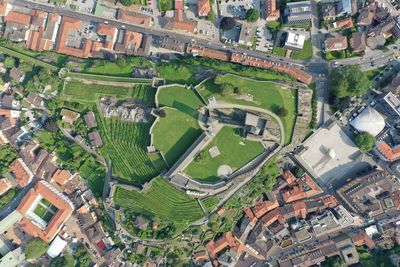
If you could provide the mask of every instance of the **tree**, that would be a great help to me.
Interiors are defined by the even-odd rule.
[[[222,96],[226,96],[231,95],[234,93],[234,87],[230,84],[225,84],[227,83],[223,84],[222,84],[220,88],[221,90],[220,92]]]
[[[249,22],[256,22],[260,17],[260,12],[256,9],[253,8],[246,11],[246,20]]]
[[[339,98],[343,98],[349,96],[361,96],[365,94],[371,85],[371,83],[368,79],[365,73],[361,71],[360,65],[348,65],[343,67],[334,69],[330,75],[330,82],[333,93],[335,97]]]
[[[87,250],[84,246],[85,245],[80,245],[77,249],[75,253],[76,264],[74,265],[77,267],[86,267],[90,266],[92,261],[90,256]]]
[[[225,31],[233,29],[235,27],[236,23],[235,19],[231,17],[226,17],[222,18],[222,19],[220,23],[220,28]]]
[[[33,238],[26,243],[25,250],[25,254],[27,259],[36,259],[40,257],[45,253],[48,248],[48,246],[44,241],[39,238]]]
[[[362,132],[356,136],[356,143],[360,150],[364,152],[368,152],[372,150],[374,148],[376,141],[375,137],[369,133],[367,132]]]
[[[15,67],[16,63],[15,59],[12,57],[7,57],[4,62],[4,66],[7,68],[11,68]]]
[[[215,84],[220,85],[224,83],[224,76],[220,74],[219,74],[215,76],[214,81]]]
[[[288,114],[288,110],[286,108],[282,107],[278,107],[276,111],[276,114],[280,117],[286,117]]]
[[[50,261],[49,266],[50,267],[61,267],[66,266],[67,262],[64,256],[59,256],[55,258]]]
[[[13,148],[9,145],[7,144],[3,144],[1,145],[0,146],[0,176],[5,173],[8,169],[10,164],[17,158],[17,154]]]
[[[136,2],[133,0],[120,0],[121,4],[125,6],[129,6],[134,4]]]

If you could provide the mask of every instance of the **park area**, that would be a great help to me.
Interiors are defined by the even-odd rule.
[[[252,141],[247,140],[241,137],[239,128],[236,128],[225,126],[221,130],[210,144],[205,148],[200,153],[188,166],[185,171],[191,177],[202,182],[217,182],[221,179],[219,171],[220,172],[224,170],[220,168],[224,166],[230,169],[230,172],[233,172],[263,152],[263,147],[260,142]],[[217,150],[217,153],[213,155],[212,150]]]
[[[47,223],[51,222],[50,221],[56,213],[58,209],[53,205],[51,203],[44,199],[42,199],[38,204],[34,210],[34,213],[42,219]]]
[[[277,114],[277,110],[282,107],[287,110],[287,115],[281,118],[285,132],[285,144],[290,143],[291,138],[294,126],[296,109],[295,92],[291,89],[285,89],[280,85],[276,83],[267,81],[260,81],[228,74],[223,76],[222,77],[222,83],[231,84],[233,87],[240,88],[240,95],[235,94],[223,95],[221,94],[220,85],[215,84],[213,79],[211,79],[204,83],[204,86],[200,86],[199,91],[202,96],[207,99],[211,97],[215,97],[217,101],[253,106],[263,108],[271,111]],[[250,96],[250,98],[244,98],[239,96],[243,95]]]
[[[147,216],[157,217],[164,222],[173,223],[177,230],[180,230],[188,224],[196,221],[203,217],[204,215],[199,205],[195,199],[180,191],[171,185],[161,177],[158,177],[152,180],[148,188],[141,192],[134,190],[128,190],[121,187],[117,187],[114,198],[115,204],[123,208],[129,209],[131,211],[143,214]]]
[[[153,129],[154,142],[154,146],[163,153],[168,165],[172,166],[179,158],[201,134],[201,130],[198,124],[198,107],[203,104],[194,90],[189,90],[182,86],[163,87],[159,89],[158,95],[159,107],[165,107],[165,116],[160,118]]]

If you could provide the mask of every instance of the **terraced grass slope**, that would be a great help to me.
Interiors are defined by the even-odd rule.
[[[241,89],[241,95],[249,95],[253,96],[253,99],[244,99],[235,94],[222,96],[220,93],[220,87],[213,82],[213,80],[208,80],[200,92],[205,99],[207,99],[213,95],[218,101],[229,103],[234,103],[259,107],[267,109],[276,112],[280,106],[288,110],[288,115],[282,118],[281,119],[285,129],[285,139],[286,143],[290,142],[292,135],[294,126],[296,109],[295,93],[289,89],[284,89],[278,84],[267,81],[260,81],[228,74],[223,77],[223,83],[227,83]]]
[[[152,120],[148,123],[139,123],[125,122],[115,118],[109,119],[105,119],[99,110],[97,118],[98,126],[104,145],[101,149],[101,153],[112,161],[113,175],[127,183],[134,184],[143,184],[160,173],[156,170],[148,157],[146,148],[150,142],[149,130],[151,126]],[[147,86],[136,86],[132,89],[124,88],[129,91],[130,98],[140,99],[148,106],[154,106],[154,99],[155,89]]]
[[[161,107],[166,107],[166,116],[160,119],[153,129],[154,143],[155,147],[162,152],[169,166],[172,166],[179,158],[198,137],[202,132],[197,122],[198,116],[197,108],[203,104],[200,99],[193,90],[189,90],[181,86],[172,86],[159,89],[158,98],[160,108]]]
[[[165,222],[174,223],[177,229],[178,229],[203,217],[202,211],[199,205],[195,199],[180,191],[171,185],[161,177],[158,177],[152,180],[150,187],[141,193],[138,191],[133,190],[131,191],[121,187],[117,187],[114,199],[115,203],[121,207],[140,213],[158,217]]]

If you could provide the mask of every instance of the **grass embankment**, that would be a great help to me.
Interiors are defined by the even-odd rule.
[[[196,158],[185,170],[186,173],[195,179],[205,182],[216,182],[220,180],[220,178],[217,173],[219,166],[224,165],[230,166],[233,172],[244,165],[263,151],[263,146],[258,142],[247,140],[241,137],[238,128],[224,127],[216,136],[212,142],[200,154],[204,156],[200,159]],[[219,149],[220,155],[212,158],[209,152],[209,150],[215,146]]]
[[[203,204],[208,212],[211,212],[216,206],[219,202],[219,201],[218,197],[214,196],[209,196],[211,197],[208,197],[202,200]]]
[[[115,61],[97,60],[88,60],[82,72],[84,73],[93,74],[112,76],[125,77],[131,77],[132,73],[132,67],[151,67],[152,65],[148,59],[140,57],[130,57],[126,59],[119,59]]]
[[[169,63],[164,63],[157,66],[157,70],[164,79],[169,83],[191,84],[195,85],[202,81],[204,77],[208,77],[213,74],[220,73],[231,73],[252,78],[266,80],[294,80],[289,75],[272,70],[261,69],[223,61],[204,58],[193,58],[187,57],[178,59]],[[208,71],[208,75],[198,75],[206,71]]]
[[[158,94],[159,107],[166,107],[166,116],[160,119],[153,129],[154,141],[154,146],[162,152],[169,166],[172,166],[179,158],[201,134],[201,130],[198,124],[198,115],[197,108],[203,104],[200,99],[193,90],[189,90],[181,86],[173,86],[171,87],[161,88]]]
[[[117,82],[146,84],[150,84],[152,83],[152,79],[135,78],[125,77],[120,77],[105,75],[96,74],[82,73],[78,73],[70,72],[66,74],[66,76],[72,78],[92,80],[100,81]]]
[[[253,106],[262,108],[276,112],[280,107],[284,107],[288,111],[288,115],[282,118],[281,117],[285,132],[285,143],[290,143],[293,131],[296,113],[295,98],[293,90],[287,89],[283,89],[280,85],[266,81],[259,81],[232,75],[224,75],[224,83],[227,83],[239,88],[243,91],[243,94],[249,94],[253,96],[253,101],[249,101],[240,99],[235,95],[222,96],[220,93],[219,86],[214,83],[213,80],[208,80],[200,92],[204,98],[208,99],[209,97],[214,96],[217,100],[224,102]]]
[[[203,214],[201,208],[195,199],[180,191],[171,185],[160,177],[153,179],[149,188],[142,192],[139,192],[134,190],[130,191],[120,187],[117,187],[114,199],[116,204],[122,208],[126,208],[134,212],[141,213],[152,217],[154,216],[165,222],[173,223],[177,229],[181,229],[188,224],[193,222],[203,217]]]

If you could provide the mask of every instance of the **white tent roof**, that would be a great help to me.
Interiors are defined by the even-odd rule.
[[[54,258],[60,255],[60,254],[63,250],[67,244],[67,242],[62,239],[57,235],[55,239],[53,241],[49,247],[47,251],[47,254],[52,258]]]
[[[385,120],[381,114],[371,107],[369,106],[363,110],[350,124],[357,130],[360,132],[367,132],[375,136],[377,135],[384,129],[385,125]]]

